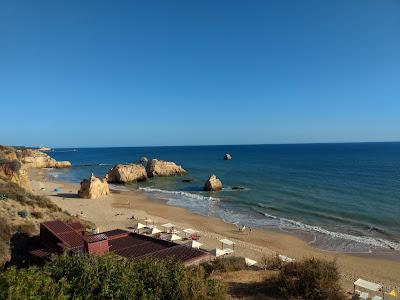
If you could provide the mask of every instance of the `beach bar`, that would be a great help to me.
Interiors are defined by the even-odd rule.
[[[101,255],[110,252],[128,259],[134,259],[144,257],[164,258],[173,257],[181,261],[186,265],[192,265],[211,260],[212,256],[207,252],[202,250],[189,247],[169,241],[159,239],[119,229],[112,230],[94,234],[86,234],[83,226],[79,222],[69,223],[65,223],[58,220],[41,223],[40,228],[40,243],[36,248],[29,252],[36,263],[44,262],[54,256],[65,252],[70,253],[92,254]]]
[[[359,278],[354,283],[354,294],[360,295],[359,296],[359,298],[365,300],[370,299],[369,294],[369,293],[362,291],[359,290],[359,288],[362,288],[375,293],[381,293],[382,297],[375,295],[372,299],[376,300],[380,300],[384,299],[384,294],[382,285],[375,283]]]

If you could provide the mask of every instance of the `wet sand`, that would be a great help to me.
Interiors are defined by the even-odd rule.
[[[306,257],[315,257],[331,260],[335,259],[341,272],[343,286],[348,291],[352,291],[354,279],[361,278],[383,284],[388,289],[400,286],[400,262],[397,254],[390,254],[384,258],[377,254],[358,254],[358,255],[324,251],[315,248],[306,243],[307,235],[302,237],[276,230],[253,229],[250,235],[248,230],[244,233],[238,231],[234,225],[226,223],[217,218],[201,216],[179,207],[170,206],[160,201],[150,199],[141,192],[137,191],[111,191],[111,195],[96,199],[82,199],[77,197],[78,184],[50,181],[46,174],[46,170],[35,170],[30,172],[32,188],[34,193],[46,195],[57,205],[72,215],[77,215],[84,219],[95,223],[100,231],[119,228],[128,229],[140,220],[143,224],[146,217],[151,218],[157,226],[166,223],[172,223],[176,225],[176,229],[181,231],[186,228],[192,228],[198,230],[201,236],[200,242],[205,246],[201,247],[208,250],[217,247],[221,248],[220,239],[227,238],[235,242],[235,255],[248,257],[260,262],[262,258],[279,253],[292,258],[299,259]],[[55,187],[60,188],[60,192],[53,192]],[[185,235],[180,231],[181,236]]]

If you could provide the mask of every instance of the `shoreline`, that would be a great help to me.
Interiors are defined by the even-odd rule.
[[[248,257],[260,262],[263,257],[273,255],[277,253],[297,259],[311,256],[331,260],[336,259],[341,274],[343,287],[348,291],[352,291],[352,282],[359,277],[383,284],[387,288],[400,285],[400,262],[397,257],[389,255],[385,256],[380,253],[343,253],[318,249],[310,245],[305,234],[290,233],[280,230],[253,228],[251,234],[238,232],[235,225],[228,223],[217,217],[208,217],[192,212],[185,208],[169,205],[162,201],[151,198],[140,191],[121,191],[111,190],[111,195],[97,199],[82,199],[77,197],[76,193],[79,188],[79,184],[49,180],[46,170],[37,169],[30,172],[33,192],[48,196],[56,204],[73,215],[77,215],[94,223],[98,226],[100,231],[119,228],[126,229],[138,221],[130,219],[133,215],[138,219],[142,220],[148,217],[154,220],[156,225],[167,223],[175,223],[179,230],[191,227],[200,231],[201,239],[205,249],[220,247],[219,238],[229,238],[235,242],[235,255]],[[52,192],[56,186],[62,189],[59,193]]]

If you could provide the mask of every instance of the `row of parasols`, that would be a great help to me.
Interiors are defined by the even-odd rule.
[[[170,241],[190,240],[190,243],[187,243],[187,245],[193,248],[199,249],[203,244],[199,242],[200,236],[198,231],[191,228],[187,228],[182,230],[184,237],[180,236],[180,231],[176,230],[176,225],[171,223],[167,223],[162,225],[163,230],[159,229],[154,223],[152,219],[147,218],[144,220],[144,224],[139,222],[135,224],[133,228],[135,232],[153,236],[159,238],[160,238],[162,233],[165,233],[166,235],[163,239]],[[235,242],[225,238],[220,240],[221,244],[221,248],[214,248],[211,252],[212,256],[219,257],[232,254],[234,253]],[[256,264],[256,261],[245,257],[245,261],[247,265],[251,266]]]

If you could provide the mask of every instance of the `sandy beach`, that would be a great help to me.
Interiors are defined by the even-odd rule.
[[[46,176],[46,170],[38,169],[30,172],[31,184],[34,193],[48,196],[57,205],[72,215],[76,215],[97,225],[98,229],[102,231],[119,228],[124,229],[129,229],[139,220],[143,220],[147,217],[152,219],[157,226],[166,223],[175,223],[177,230],[192,228],[199,231],[204,249],[210,249],[221,246],[220,239],[225,237],[235,242],[235,255],[243,256],[260,261],[264,257],[274,255],[278,253],[292,258],[299,259],[312,256],[337,261],[342,277],[343,287],[348,291],[352,291],[353,287],[352,282],[359,277],[383,284],[387,289],[400,286],[400,263],[399,259],[382,258],[367,254],[359,255],[323,251],[312,247],[303,239],[295,235],[280,231],[256,229],[253,228],[250,235],[248,230],[244,233],[239,232],[235,226],[224,222],[219,218],[207,217],[192,213],[185,209],[167,205],[161,202],[148,198],[140,191],[120,191],[112,190],[111,195],[96,199],[82,199],[77,197],[78,184],[52,181]],[[60,192],[54,192],[55,188],[59,188]]]

